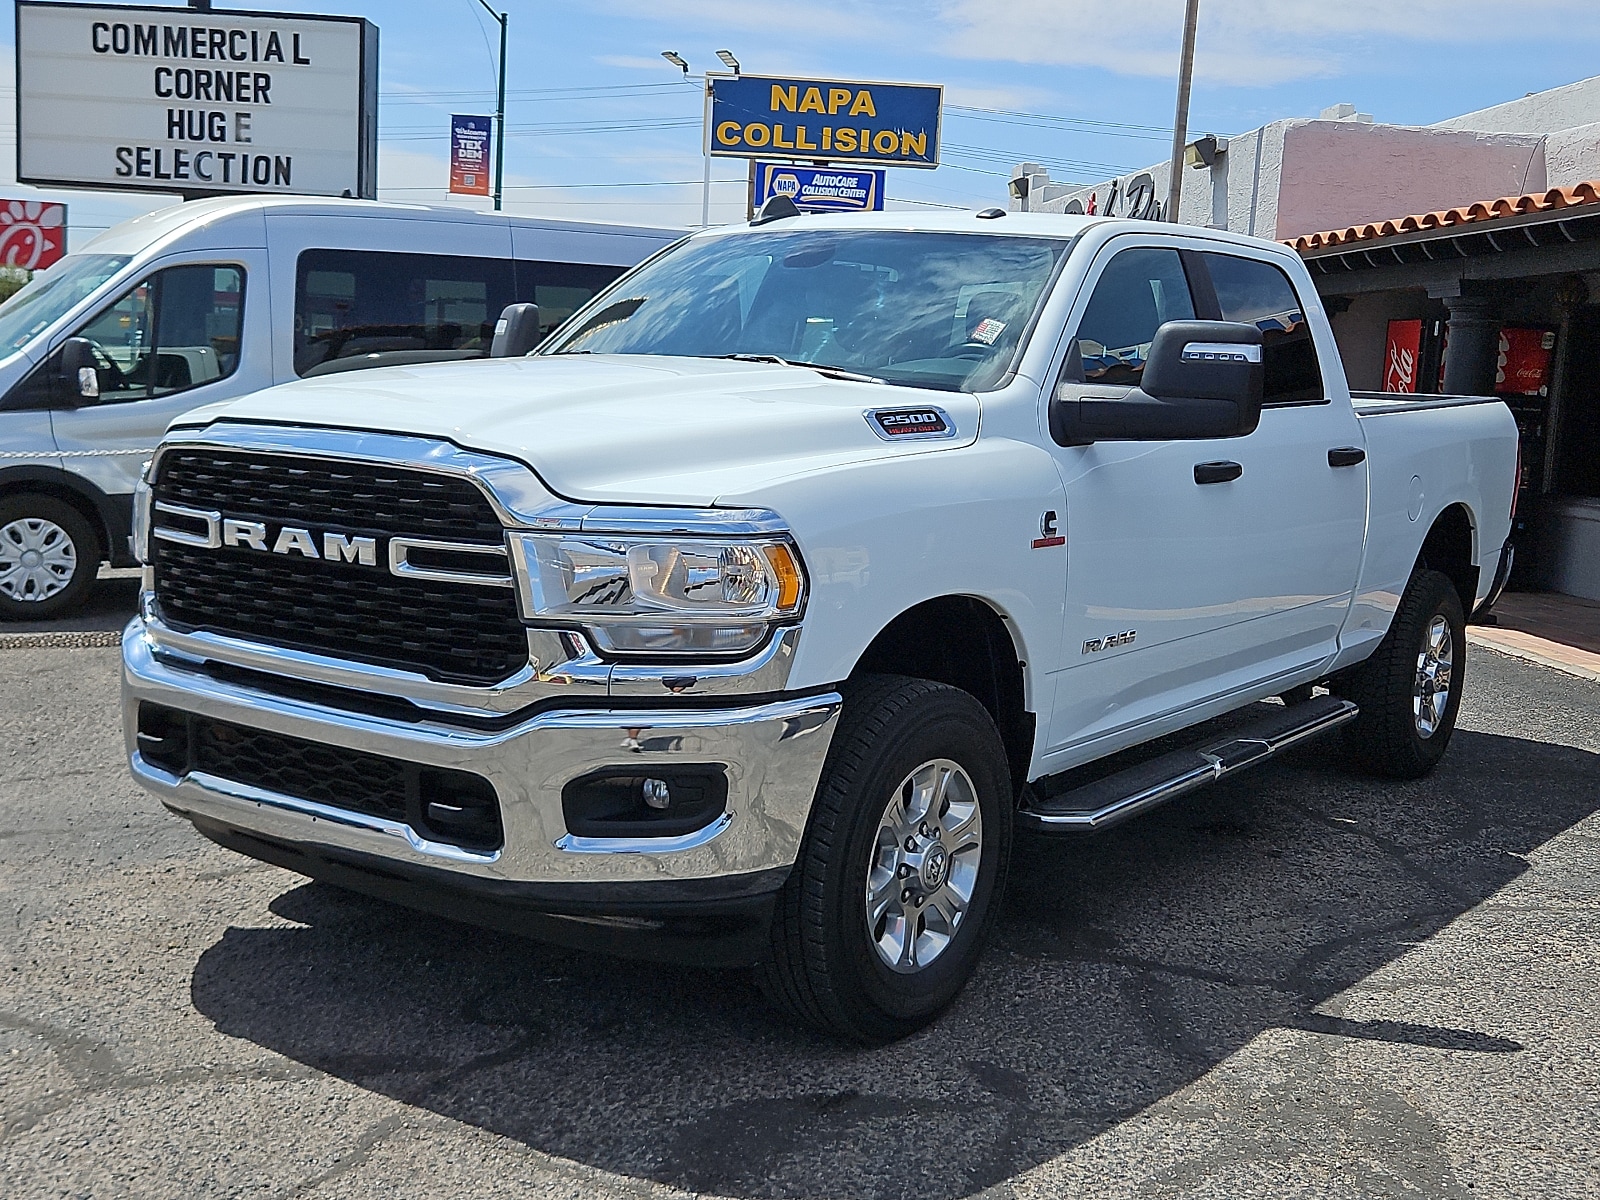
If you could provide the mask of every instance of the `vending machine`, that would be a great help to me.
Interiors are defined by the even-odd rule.
[[[1517,578],[1524,581],[1539,576],[1537,561],[1538,541],[1529,533],[1529,524],[1537,518],[1538,505],[1533,501],[1542,488],[1549,451],[1548,430],[1550,387],[1556,340],[1554,329],[1528,326],[1508,326],[1501,329],[1499,336],[1495,390],[1506,402],[1516,421],[1520,436],[1521,470],[1517,508],[1512,536],[1517,548]]]

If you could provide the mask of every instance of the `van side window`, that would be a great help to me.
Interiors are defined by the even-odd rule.
[[[96,403],[102,405],[163,396],[227,378],[238,368],[241,340],[245,273],[242,267],[205,264],[169,267],[140,282],[72,334],[93,344],[101,391]],[[59,352],[49,358],[38,373],[46,383],[59,372]]]
[[[1286,273],[1271,263],[1220,253],[1202,253],[1224,320],[1256,325],[1264,331],[1264,404],[1322,403],[1326,398],[1314,341],[1299,300]]]
[[[448,359],[487,353],[500,311],[515,299],[513,265],[504,259],[327,249],[302,251],[297,263],[294,328],[294,367],[301,376],[323,362],[383,352],[420,352]]]
[[[1136,246],[1116,253],[1101,273],[1076,333],[1077,355],[1069,353],[1063,377],[1068,377],[1081,358],[1081,382],[1135,387],[1140,382],[1148,353],[1158,328],[1169,321],[1194,319],[1195,311],[1187,277],[1177,250]]]
[[[530,301],[538,305],[541,335],[547,335],[566,320],[576,310],[621,274],[626,268],[616,266],[525,260],[518,260],[515,265],[517,297],[519,301]]]

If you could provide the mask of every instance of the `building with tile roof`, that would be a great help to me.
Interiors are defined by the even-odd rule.
[[[1302,253],[1330,316],[1353,389],[1503,395],[1522,430],[1524,480],[1519,500],[1515,586],[1549,589],[1600,600],[1600,76],[1424,127],[1385,125],[1343,104],[1314,119],[1283,120],[1232,138],[1200,139],[1185,175],[1181,220],[1285,241]],[[1085,212],[1163,219],[1167,164],[1089,186],[1054,182],[1037,164],[1023,163],[1012,177],[1012,207],[1034,211]]]

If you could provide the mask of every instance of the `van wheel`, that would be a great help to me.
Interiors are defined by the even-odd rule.
[[[1341,678],[1338,693],[1360,705],[1360,715],[1346,727],[1346,745],[1358,763],[1375,774],[1398,779],[1418,779],[1439,763],[1453,734],[1463,688],[1466,647],[1464,614],[1459,596],[1448,575],[1425,569],[1413,573],[1390,628],[1374,654]]]
[[[72,506],[54,497],[28,494],[0,498],[0,620],[41,620],[64,613],[81,603],[97,575],[101,554],[99,540],[89,521]]]
[[[1011,846],[1012,795],[1006,753],[990,715],[972,695],[941,683],[876,675],[847,686],[843,714],[828,755],[800,856],[779,897],[769,958],[759,971],[764,992],[781,1008],[830,1034],[863,1043],[882,1043],[908,1035],[933,1020],[957,995],[976,967],[998,904]]]

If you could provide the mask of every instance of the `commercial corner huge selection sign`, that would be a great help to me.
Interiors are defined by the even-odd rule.
[[[271,192],[371,197],[376,195],[377,28],[363,19],[233,11],[31,2],[16,3],[17,179],[33,184],[197,194]]]

